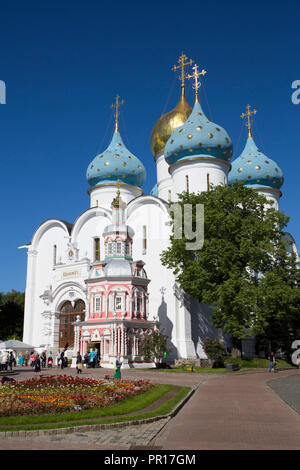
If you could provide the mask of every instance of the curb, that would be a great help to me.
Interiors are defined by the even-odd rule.
[[[176,406],[169,414],[138,420],[127,421],[116,423],[112,423],[89,425],[85,425],[70,427],[45,430],[30,430],[10,431],[0,432],[0,439],[18,437],[23,437],[51,435],[68,434],[79,431],[83,432],[88,431],[96,431],[105,429],[120,428],[132,425],[146,424],[165,419],[169,420],[174,417],[191,397],[194,393],[198,386],[190,390],[190,391]]]

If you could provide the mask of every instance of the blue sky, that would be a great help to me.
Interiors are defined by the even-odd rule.
[[[145,164],[148,179],[142,189],[148,194],[155,182],[156,171],[149,144],[151,129],[160,115],[174,107],[179,97],[180,87],[176,74],[171,70],[182,51],[207,71],[200,96],[203,107],[208,116],[227,130],[233,142],[235,159],[241,152],[248,133],[240,117],[248,102],[258,110],[255,120],[254,137],[261,150],[280,165],[285,177],[280,207],[291,218],[289,230],[300,244],[300,224],[298,219],[300,160],[300,106],[292,103],[292,82],[300,78],[299,43],[299,4],[295,0],[277,3],[266,1],[239,2],[231,1],[200,2],[158,1],[145,2],[127,1],[102,2],[98,1],[5,1],[0,0],[0,79],[6,83],[7,103],[0,106],[1,250],[0,291],[5,292],[11,289],[24,290],[26,279],[26,250],[18,250],[18,246],[28,243],[39,224],[49,218],[60,218],[72,222],[89,206],[88,185],[85,177],[87,166],[97,153],[108,145],[113,129],[111,105],[117,93],[125,100],[120,119],[120,131],[127,146]],[[193,104],[193,93],[189,84],[187,91],[188,100]]]

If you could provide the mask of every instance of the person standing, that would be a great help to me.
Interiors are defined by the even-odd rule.
[[[94,362],[94,354],[93,349],[90,349],[90,352],[88,356],[89,356],[89,366],[91,367],[95,367]]]
[[[13,365],[15,361],[15,359],[12,351],[11,350],[9,357],[9,365],[11,372],[13,369]]]
[[[50,353],[48,355],[48,360],[47,358],[48,363],[48,367],[51,368],[52,368],[53,359],[51,350]]]
[[[81,357],[79,350],[77,353],[76,364],[76,366],[77,374],[81,374],[82,372],[82,355]]]
[[[271,352],[269,359],[270,359],[270,363],[269,372],[271,372],[273,367],[274,372],[277,372],[276,365],[276,357],[274,353],[275,352]]]
[[[18,365],[21,365],[23,368],[24,362],[24,358],[22,353],[20,353],[18,360]]]
[[[24,364],[26,368],[28,365],[28,361],[29,363],[30,356],[28,351],[26,351],[24,355]]]
[[[84,355],[84,365],[86,369],[88,367],[89,357],[88,353],[86,352]]]
[[[61,369],[63,369],[65,365],[65,361],[64,352],[63,350],[60,355],[60,359]]]
[[[38,374],[40,374],[41,370],[41,361],[39,355],[37,354],[35,358],[35,366],[34,371]]]
[[[46,353],[44,350],[41,355],[41,367],[44,368],[46,367]]]
[[[300,372],[300,354],[298,354],[296,361],[297,366]]]
[[[115,365],[115,373],[113,377],[113,379],[121,379],[121,365],[122,365],[117,357]]]

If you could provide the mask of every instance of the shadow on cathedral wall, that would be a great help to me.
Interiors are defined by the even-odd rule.
[[[173,324],[168,317],[167,312],[167,304],[164,299],[164,294],[162,293],[161,303],[158,309],[158,320],[160,324],[160,328],[164,334],[168,335],[167,348],[171,349],[172,351],[168,354],[168,358],[171,359],[176,358],[178,357],[178,353],[177,349],[171,340],[172,336],[173,326]]]
[[[231,335],[224,334],[221,329],[215,328],[212,324],[212,312],[208,304],[201,304],[193,298],[189,297],[186,301],[186,307],[191,313],[191,328],[192,340],[194,344],[197,357],[203,357],[203,353],[202,344],[203,340],[208,337],[213,338],[218,337],[222,341],[223,339],[225,347],[231,348]]]

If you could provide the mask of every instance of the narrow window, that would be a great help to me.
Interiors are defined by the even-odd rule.
[[[129,256],[130,254],[130,244],[127,242],[125,245],[125,255]]]
[[[95,310],[96,312],[100,312],[101,310],[101,297],[96,297],[95,300]]]
[[[188,175],[185,176],[186,184],[186,192],[189,193],[189,179]]]
[[[111,255],[112,253],[112,243],[110,243],[112,242],[108,243],[108,254]]]
[[[143,254],[146,254],[147,248],[147,229],[145,225],[143,227]]]
[[[94,238],[94,261],[100,261],[100,239],[98,238]]]
[[[210,189],[210,176],[211,175],[207,174],[207,191],[211,190]]]
[[[53,247],[53,264],[56,265],[57,261],[57,247],[55,244]]]
[[[121,254],[122,248],[121,242],[117,242],[116,246],[117,248],[117,254]]]
[[[116,296],[115,301],[115,311],[120,311],[122,308],[122,298],[120,296]]]
[[[168,201],[171,202],[171,190],[168,190]]]

